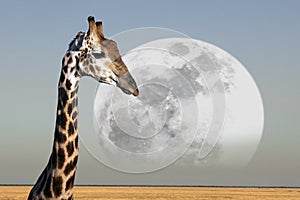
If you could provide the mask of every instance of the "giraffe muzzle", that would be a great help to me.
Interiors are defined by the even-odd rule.
[[[123,74],[119,77],[118,76],[118,81],[117,85],[123,92],[127,94],[131,94],[135,96],[138,96],[139,92],[137,85],[134,79],[128,71],[127,72]]]

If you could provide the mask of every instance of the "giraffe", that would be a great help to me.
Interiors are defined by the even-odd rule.
[[[53,199],[73,199],[73,195],[72,188],[73,188],[78,158],[78,131],[77,127],[78,119],[78,90],[81,77],[88,76],[93,78],[99,82],[105,83],[119,87],[125,93],[137,96],[139,92],[135,81],[129,72],[119,53],[116,43],[112,40],[105,38],[101,21],[96,21],[91,15],[88,19],[89,28],[87,32],[79,32],[71,42],[67,51],[62,60],[62,66],[58,86],[58,98],[56,118],[56,124],[54,134],[54,140],[51,154],[48,163],[35,184],[29,193],[28,200]]]

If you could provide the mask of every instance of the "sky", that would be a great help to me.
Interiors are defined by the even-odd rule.
[[[272,0],[258,1],[175,1],[127,1],[78,1],[2,1],[0,7],[1,46],[0,50],[1,68],[0,88],[1,92],[0,105],[0,184],[33,184],[48,161],[52,144],[55,115],[58,77],[62,58],[70,41],[78,31],[85,31],[87,27],[86,19],[90,14],[103,21],[105,35],[108,37],[133,28],[150,27],[161,27],[176,30],[196,39],[202,40],[216,45],[227,51],[241,62],[252,76],[260,91],[264,105],[265,117],[265,124],[262,139],[252,160],[246,167],[239,169],[204,170],[192,168],[179,169],[173,166],[152,173],[136,175],[118,172],[103,165],[91,156],[81,144],[76,184],[168,184],[215,185],[300,186],[300,147],[299,142],[300,126],[299,122],[300,78],[299,56],[300,50],[300,24],[300,2],[295,0],[281,1]],[[85,116],[92,116],[93,98],[97,84],[87,78],[81,82],[80,96],[91,96],[80,101],[81,113]],[[80,118],[80,130],[91,131],[92,118]]]

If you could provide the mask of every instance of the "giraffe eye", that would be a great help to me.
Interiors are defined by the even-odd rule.
[[[92,53],[95,58],[98,59],[105,57],[105,53],[103,52],[99,52],[101,53]]]

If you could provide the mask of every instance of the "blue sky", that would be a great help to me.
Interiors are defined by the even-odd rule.
[[[300,148],[299,141],[300,127],[299,122],[300,78],[299,56],[300,50],[300,28],[299,24],[300,14],[300,1],[279,1],[176,1],[153,1],[84,1],[2,1],[0,6],[1,46],[0,51],[2,75],[0,81],[1,96],[0,105],[0,149],[0,183],[33,183],[48,160],[52,143],[56,103],[56,89],[61,60],[68,44],[78,31],[87,29],[86,17],[92,15],[103,20],[105,36],[110,36],[129,29],[150,26],[174,29],[191,37],[212,43],[226,50],[238,59],[248,70],[258,85],[263,99],[265,111],[265,128],[261,143],[253,159],[247,168],[237,171],[222,171],[202,174],[187,181],[180,174],[169,180],[170,174],[177,174],[177,169],[172,168],[167,172],[163,170],[153,174],[137,176],[119,173],[102,166],[81,147],[77,183],[81,184],[156,183],[163,179],[160,183],[178,182],[182,180],[196,184],[215,184],[300,186]],[[91,110],[92,101],[79,103]],[[85,84],[91,84],[94,91],[96,85],[87,80]]]

